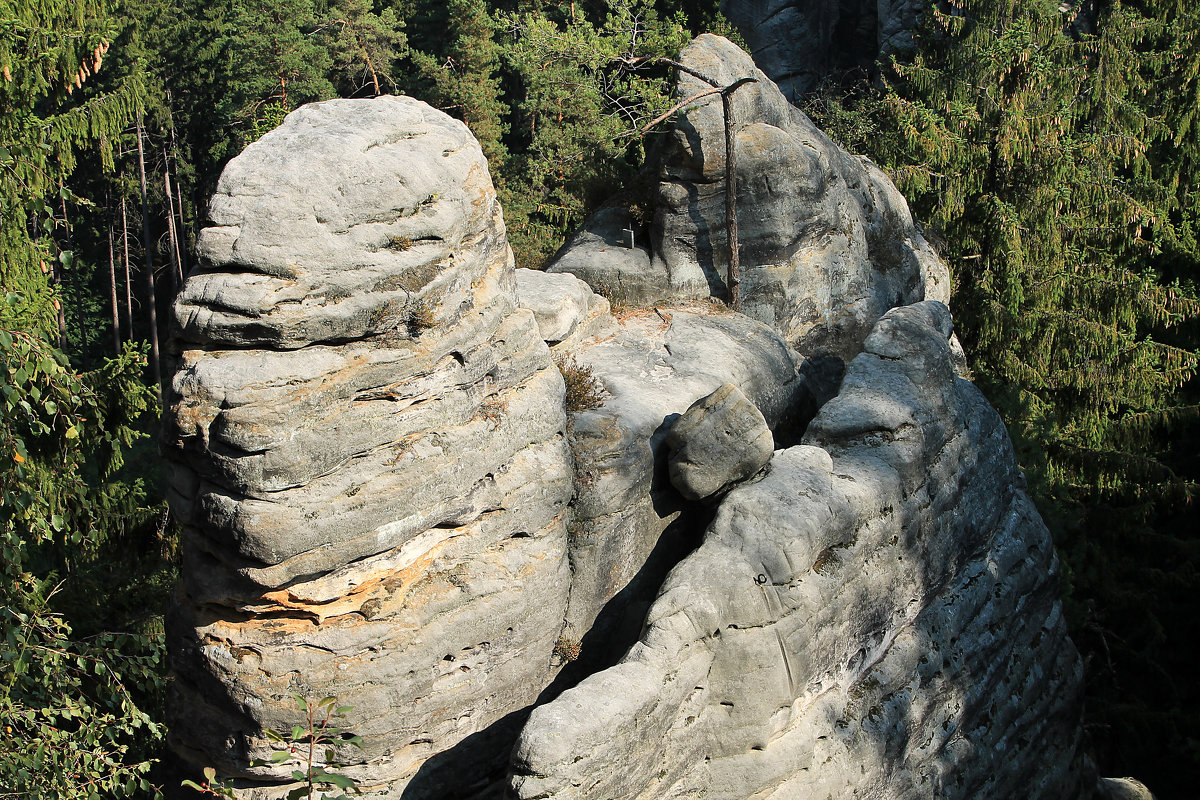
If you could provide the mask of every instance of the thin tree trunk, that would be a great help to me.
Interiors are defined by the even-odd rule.
[[[112,327],[115,354],[119,356],[121,351],[119,308],[117,293],[115,253],[113,230],[111,215],[108,230],[109,267],[110,277],[110,292]]]
[[[178,258],[178,250],[175,237],[174,204],[169,175],[169,171],[164,152],[164,191],[168,206],[167,220],[168,224],[168,257],[171,263],[171,268],[173,295],[177,294],[183,277]]]
[[[736,207],[736,177],[735,126],[732,107],[732,96],[736,90],[751,83],[757,83],[757,78],[743,77],[724,87],[712,77],[671,59],[657,58],[652,62],[667,64],[699,79],[714,88],[702,91],[679,103],[644,127],[642,133],[646,133],[654,126],[668,118],[682,107],[711,94],[720,93],[722,101],[723,121],[726,151],[725,188],[726,231],[729,250],[729,258],[727,275],[728,303],[733,310],[740,311],[740,262],[738,230]],[[644,59],[624,60],[632,66],[641,63]]]
[[[181,183],[179,179],[176,132],[173,125],[170,130],[170,159],[165,160],[165,171],[170,172],[173,164],[176,210],[178,216],[173,235],[175,243],[175,253],[180,272],[181,281],[185,279],[190,270],[185,256],[187,252],[185,233],[187,229],[181,191]],[[169,89],[167,95],[168,105],[172,104],[173,100]]]
[[[721,94],[726,148],[726,192],[725,197],[727,238],[729,249],[729,258],[727,278],[730,307],[736,311],[741,311],[740,288],[740,254],[736,200],[737,181],[736,176],[736,132],[732,106],[732,96],[736,90],[757,80],[753,78],[741,78],[723,89]]]
[[[142,123],[139,115],[136,124],[139,174],[142,209],[142,225],[149,307],[151,350],[153,371],[160,401],[163,397],[163,383],[159,344],[157,317],[156,288],[150,234]]]
[[[83,290],[82,277],[77,266],[72,261],[72,282],[74,286],[77,321],[80,334],[81,353],[85,358],[90,348],[90,339],[83,306]],[[73,231],[69,222],[66,198],[62,196],[61,203],[64,230],[66,235],[66,243],[69,250],[74,252],[73,237]],[[65,317],[60,304],[60,323],[63,327],[65,340]]]
[[[123,256],[125,283],[126,331],[126,341],[133,341],[132,322],[133,316],[131,281],[130,258],[126,201],[122,195],[121,203]]]
[[[66,328],[64,304],[62,301],[65,296],[63,289],[62,266],[56,257],[52,263],[52,275],[57,292],[57,296],[53,300],[57,315],[58,337],[57,346],[59,350],[66,351]]]
[[[722,99],[726,150],[725,203],[726,221],[729,255],[727,279],[730,307],[735,311],[741,311],[740,292],[740,265],[737,212],[736,207],[736,158],[735,135],[732,107],[732,92],[722,92]]]
[[[178,172],[177,160],[175,160],[175,179],[174,183],[176,196],[178,223],[175,230],[176,242],[176,253],[184,279],[190,271],[186,259],[187,249],[185,241],[186,222],[185,218]]]

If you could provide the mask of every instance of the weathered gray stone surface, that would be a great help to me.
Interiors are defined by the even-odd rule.
[[[912,31],[924,3],[917,0],[724,0],[720,4],[723,15],[736,26],[762,69],[793,103],[815,88],[826,77],[857,69],[867,74],[878,55],[908,49],[912,44]]]
[[[1048,532],[1031,505],[1000,420],[970,383],[955,377],[948,348],[950,315],[940,303],[923,303],[890,311],[876,326],[837,393],[811,424],[803,444],[776,453],[764,478],[736,488],[725,498],[699,549],[671,571],[647,617],[646,630],[625,658],[534,711],[514,752],[513,789],[520,798],[845,798],[1068,798],[1088,796],[1095,785],[1080,748],[1079,659],[1066,636],[1055,584],[1057,567]]]
[[[1154,796],[1144,784],[1134,778],[1103,778],[1100,783],[1099,800],[1154,800]]]
[[[704,34],[681,53],[681,62],[725,85],[750,75],[759,81],[736,91],[732,103],[736,129],[739,228],[743,312],[772,326],[805,355],[831,353],[850,359],[876,320],[890,307],[928,299],[948,302],[948,271],[915,226],[907,205],[888,178],[872,162],[844,153],[787,100],[745,53],[724,38]],[[623,218],[615,207],[598,216],[562,250],[549,270],[577,273],[603,294],[642,304],[724,295],[728,253],[725,226],[725,137],[721,100],[710,96],[680,115],[659,162],[649,266],[639,255],[634,266],[624,254],[605,259]],[[698,79],[681,71],[674,94],[681,100],[709,87]]]
[[[719,306],[700,305],[628,312],[614,336],[585,343],[571,354],[577,364],[589,370],[603,388],[606,399],[600,407],[574,414],[568,431],[577,470],[570,549],[573,574],[567,628],[578,639],[598,627],[595,637],[610,649],[608,630],[632,626],[635,636],[662,573],[657,571],[666,559],[667,568],[690,547],[705,510],[689,507],[667,478],[668,434],[675,420],[695,402],[727,383],[736,386],[760,411],[769,427],[788,429],[807,387],[799,372],[801,359],[771,328],[741,315],[724,313]]]
[[[167,633],[174,670],[170,743],[185,762],[237,777],[243,798],[280,798],[289,769],[250,766],[273,751],[262,729],[288,730],[301,720],[291,695],[337,695],[365,748],[338,753],[369,796],[492,799],[509,789],[527,800],[883,798],[1125,798],[1134,782],[1097,783],[1080,749],[1078,656],[1066,636],[1055,587],[1057,564],[997,415],[955,368],[961,360],[946,307],[947,273],[917,232],[903,201],[872,165],[838,152],[764,80],[737,93],[746,316],[709,299],[723,289],[723,148],[719,103],[692,111],[665,151],[653,233],[626,247],[621,209],[603,211],[559,258],[572,275],[515,271],[483,156],[464,126],[414,100],[335,101],[305,107],[229,164],[200,244],[201,265],[180,294],[163,440],[172,506],[184,528],[183,582]],[[702,36],[682,57],[697,68],[729,81],[754,67],[728,41]],[[559,364],[575,364],[597,384],[598,405],[568,415]],[[613,296],[651,304],[616,310],[576,275]]]
[[[573,273],[592,286],[602,288],[604,295],[615,302],[640,305],[670,298],[672,294],[664,288],[664,278],[661,268],[652,264],[652,254],[642,228],[632,221],[625,207],[610,205],[597,210],[581,229],[575,232],[555,256],[547,271]]]
[[[195,766],[210,765],[247,783],[246,797],[281,796],[285,789],[267,787],[293,768],[249,766],[273,752],[263,728],[287,731],[301,721],[291,693],[317,698],[332,693],[354,709],[351,723],[365,747],[340,753],[348,774],[383,796],[449,797],[503,764],[504,747],[477,748],[511,714],[531,704],[552,676],[551,653],[562,626],[570,583],[565,524],[573,474],[566,442],[562,382],[531,313],[516,306],[510,249],[482,153],[465,126],[413,99],[389,97],[368,101],[333,101],[304,107],[230,163],[221,180],[210,227],[201,235],[202,270],[189,278],[176,308],[178,365],[168,398],[164,434],[172,507],[185,527],[182,591],[168,634],[175,669],[170,741],[178,754]]]
[[[533,312],[542,338],[550,347],[569,351],[584,339],[611,334],[615,329],[615,321],[611,315],[609,301],[592,291],[587,283],[569,273],[554,274],[526,269],[516,269],[517,300],[519,305]]]
[[[736,386],[726,383],[711,394],[695,402],[670,428],[666,439],[669,450],[669,471],[672,484],[690,501],[710,498],[734,483],[752,477],[769,462],[774,450],[772,433],[761,413]]]

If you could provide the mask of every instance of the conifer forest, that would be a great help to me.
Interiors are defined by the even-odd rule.
[[[0,547],[0,798],[152,797],[165,786],[163,704],[169,681],[162,635],[179,559],[178,535],[164,498],[156,445],[172,301],[193,264],[193,247],[223,165],[302,104],[336,97],[413,96],[464,121],[483,147],[501,202],[518,267],[541,268],[598,204],[620,192],[646,214],[643,165],[660,129],[649,124],[670,109],[671,60],[694,35],[712,31],[742,41],[710,0],[0,0]],[[1070,634],[1085,657],[1087,746],[1104,775],[1136,775],[1164,800],[1191,797],[1200,767],[1200,691],[1192,643],[1200,629],[1200,6],[1195,0],[1099,0],[1075,17],[1050,0],[940,0],[926,4],[909,46],[870,59],[843,59],[799,106],[845,149],[870,157],[892,177],[952,272],[955,323],[974,380],[1005,419],[1038,507],[1055,536]]]

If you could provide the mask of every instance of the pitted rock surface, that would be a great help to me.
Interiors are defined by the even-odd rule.
[[[516,306],[512,263],[500,210],[478,145],[463,125],[411,98],[386,97],[368,101],[333,101],[304,107],[228,164],[211,212],[216,225],[201,234],[202,269],[188,279],[177,306],[177,360],[164,429],[172,506],[184,526],[183,589],[168,632],[176,678],[171,706],[171,744],[186,761],[240,778],[246,797],[282,797],[291,767],[251,767],[274,751],[263,729],[288,731],[301,721],[292,694],[336,697],[354,710],[348,723],[365,745],[338,752],[348,774],[378,796],[447,797],[502,765],[507,746],[477,747],[535,699],[552,677],[551,656],[565,613],[569,581],[565,523],[573,476],[565,437],[564,386],[531,313]]]
[[[650,610],[642,638],[616,666],[591,676],[532,713],[514,752],[512,788],[519,798],[775,798],[1077,798],[1089,796],[1096,784],[1080,745],[1080,661],[1066,634],[1056,587],[1057,566],[1048,532],[1029,501],[1002,423],[976,389],[954,374],[948,346],[950,315],[942,304],[923,303],[890,311],[878,324],[849,368],[839,394],[822,408],[801,445],[777,452],[765,476],[729,492],[698,549],[672,570]]]
[[[727,383],[692,405],[673,425],[668,433],[667,444],[670,449],[669,466],[671,483],[690,501],[710,498],[734,483],[752,477],[768,463],[773,453],[773,436],[762,415],[737,387]]]
[[[949,301],[949,272],[916,227],[906,202],[879,167],[840,149],[787,100],[747,54],[723,37],[702,35],[680,54],[680,62],[725,86],[747,76],[758,80],[732,94],[737,160],[737,195],[743,312],[778,329],[802,354],[853,357],[876,320],[889,308],[923,300]],[[637,304],[725,296],[728,250],[725,221],[725,135],[721,99],[711,96],[698,101],[680,114],[659,160],[654,218],[648,233],[650,266],[629,261],[635,251],[614,244],[615,232],[628,223],[615,207],[605,209],[559,253],[549,271],[573,271],[604,295]],[[710,86],[681,70],[675,89],[675,99],[687,99]]]

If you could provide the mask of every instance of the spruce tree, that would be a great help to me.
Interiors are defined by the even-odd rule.
[[[145,354],[131,347],[96,371],[81,375],[51,342],[58,339],[63,296],[50,281],[54,261],[69,272],[76,256],[55,234],[65,230],[68,209],[86,205],[68,187],[81,150],[95,149],[103,168],[112,168],[114,141],[141,106],[141,86],[135,75],[110,91],[95,93],[91,79],[102,67],[116,28],[109,4],[101,0],[51,0],[34,4],[0,0],[0,277],[3,281],[0,315],[0,637],[0,713],[5,722],[0,734],[0,787],[16,795],[79,798],[149,791],[150,751],[163,735],[144,705],[145,694],[130,687],[142,684],[151,696],[162,686],[153,664],[162,656],[151,636],[80,635],[60,608],[77,590],[81,575],[145,498],[140,486],[117,479],[123,452],[138,436],[136,422],[150,408],[151,396],[140,380]]]
[[[1193,587],[1200,568],[1194,496],[1200,483],[1194,378],[1198,357],[1196,166],[1200,21],[1192,5],[1174,0],[1061,5],[1043,0],[979,0],[934,3],[925,9],[914,50],[882,68],[885,91],[860,90],[840,103],[814,104],[823,121],[851,137],[890,171],[952,266],[956,323],[977,381],[1008,422],[1040,509],[1054,531],[1064,563],[1064,585],[1073,635],[1089,661],[1089,719],[1101,770],[1140,776],[1165,796],[1182,789],[1200,729],[1188,708],[1199,697],[1176,645],[1200,609]]]
[[[920,217],[945,242],[954,275],[956,308],[962,336],[977,375],[1005,409],[1050,497],[1070,505],[1093,491],[1144,490],[1170,482],[1136,435],[1141,423],[1169,412],[1173,395],[1196,370],[1197,353],[1170,343],[1163,331],[1195,315],[1199,307],[1183,287],[1164,283],[1155,269],[1156,244],[1151,229],[1170,214],[1147,154],[1167,128],[1138,104],[1142,78],[1129,54],[1146,44],[1137,14],[1117,5],[1102,12],[1096,34],[1080,33],[1055,3],[988,2],[930,7],[918,36],[919,48],[911,62],[895,65],[883,106],[893,135],[878,137],[874,154],[890,168]]]
[[[670,75],[667,67],[647,68],[658,57],[674,57],[690,38],[682,15],[661,16],[649,0],[629,0],[597,8],[580,3],[541,3],[542,8],[501,17],[507,38],[506,61],[519,86],[512,132],[513,152],[505,182],[506,211],[517,220],[510,230],[521,266],[539,267],[592,208],[626,184],[645,159],[641,126],[669,108]]]
[[[141,86],[131,79],[115,90],[101,96],[86,96],[85,84],[102,65],[116,28],[105,0],[62,0],[33,4],[10,0],[0,0],[0,277],[9,301],[0,305],[0,326],[34,330],[45,336],[57,335],[56,319],[62,302],[51,285],[55,262],[67,268],[73,256],[55,245],[54,232],[61,222],[61,202],[70,196],[65,185],[75,166],[79,149],[96,144],[104,166],[112,166],[112,144],[141,101]]]

